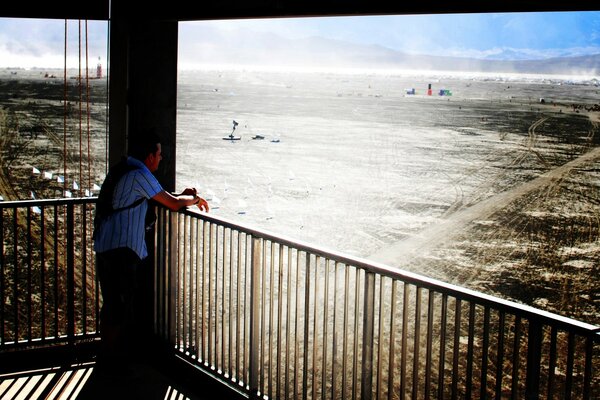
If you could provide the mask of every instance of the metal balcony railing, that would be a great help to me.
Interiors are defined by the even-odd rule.
[[[2,300],[0,311],[0,352],[22,348],[28,348],[71,343],[76,340],[92,339],[98,336],[100,302],[101,298],[97,281],[91,235],[95,198],[0,202],[0,296]]]
[[[176,213],[160,208],[156,238],[156,277],[155,330],[189,363],[227,382],[252,397],[280,399],[403,399],[528,398],[592,399],[600,397],[600,336],[598,327],[365,260],[333,252],[219,218],[190,211]]]
[[[587,399],[600,398],[600,336],[598,327],[361,259],[340,254],[209,215],[188,210],[178,213],[159,208],[155,236],[154,331],[176,355],[204,376],[206,372],[249,397],[280,399],[402,399],[503,398]],[[0,203],[0,299],[0,354],[97,338],[100,300],[91,241],[94,198]]]

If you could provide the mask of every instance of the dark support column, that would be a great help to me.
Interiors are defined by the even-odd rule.
[[[129,55],[129,94],[128,98],[129,116],[128,126],[129,134],[129,143],[134,140],[136,133],[148,128],[155,128],[162,140],[163,160],[156,174],[163,187],[168,191],[175,191],[175,173],[176,151],[175,147],[177,78],[178,22],[166,21],[157,22],[149,21],[135,21],[131,26],[130,48]]]
[[[124,19],[114,18],[109,22],[110,36],[110,47],[108,75],[109,83],[109,138],[108,143],[109,167],[115,165],[127,152],[127,121],[128,109],[127,104],[128,80],[127,76],[128,72],[128,48],[129,36],[127,23]]]
[[[110,114],[109,159],[112,166],[126,151],[127,145],[134,140],[137,133],[149,128],[155,128],[163,141],[163,160],[156,175],[165,189],[172,192],[175,188],[176,152],[176,117],[178,26],[177,21],[150,21],[125,18],[116,15],[110,22],[111,45],[110,56]]]
[[[178,25],[177,21],[154,21],[132,18],[126,9],[120,9],[122,6],[113,2],[114,6],[112,12],[110,26],[110,87],[109,164],[114,165],[127,151],[127,147],[136,140],[136,135],[150,128],[155,129],[161,140],[164,158],[155,174],[166,191],[175,191],[176,153],[176,114]],[[136,295],[136,340],[141,354],[145,354],[148,346],[152,340],[154,296],[154,242],[152,232],[147,238],[149,257],[142,261],[137,273],[138,289]]]

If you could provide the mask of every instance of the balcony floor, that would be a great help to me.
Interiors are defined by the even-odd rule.
[[[175,399],[203,400],[188,389],[155,367],[144,363],[134,364],[132,376],[120,378],[108,375],[98,370],[94,362],[87,362],[26,371],[11,372],[0,375],[0,398],[5,399],[134,399],[154,400]]]
[[[152,400],[199,400],[221,398],[232,400],[247,400],[248,396],[244,395],[240,390],[218,380],[190,364],[172,352],[161,350],[159,344],[145,343],[144,350],[133,353],[134,358],[127,376],[105,373],[95,362],[98,352],[98,339],[70,346],[58,345],[34,350],[16,349],[10,351],[0,352],[0,399],[20,400],[25,399],[112,400],[129,399]]]

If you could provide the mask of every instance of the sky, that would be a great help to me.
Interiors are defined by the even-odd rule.
[[[292,41],[316,37],[335,41],[338,43],[381,47],[406,53],[496,59],[511,57],[522,59],[540,59],[561,56],[600,54],[600,11],[594,12],[511,13],[341,17],[262,19],[181,22],[179,27],[180,65],[193,65],[197,60],[199,52],[213,50],[217,56],[219,48],[227,45],[228,54],[235,53],[237,46],[262,48],[262,52],[276,40]],[[65,20],[52,20],[0,18],[0,67],[48,67],[63,68],[65,60]],[[76,68],[81,58],[85,62],[86,47],[89,62],[93,66],[107,59],[108,23],[101,21],[89,21],[87,27],[87,47],[85,21],[68,21],[66,29],[67,37],[67,65]]]

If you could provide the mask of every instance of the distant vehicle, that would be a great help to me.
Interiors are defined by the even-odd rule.
[[[260,135],[256,135],[252,137],[252,139],[257,140],[261,140],[265,138],[264,136]]]

